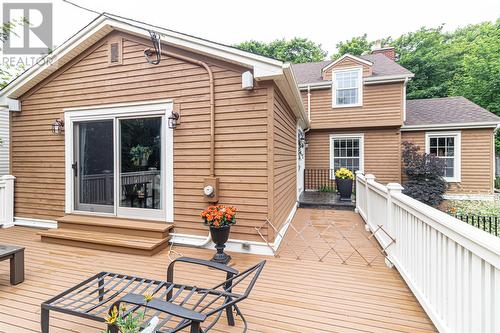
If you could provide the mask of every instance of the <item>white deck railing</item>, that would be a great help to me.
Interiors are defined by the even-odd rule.
[[[417,298],[439,331],[444,332],[500,332],[500,239],[401,193],[401,185],[392,183],[385,186],[376,182],[373,175],[358,173],[356,179],[356,202],[357,210],[382,246],[387,248],[388,259],[397,269]]]
[[[14,218],[13,214],[14,210],[14,179],[16,178],[10,175],[0,176],[0,227],[4,227],[2,228],[13,226],[14,222]]]

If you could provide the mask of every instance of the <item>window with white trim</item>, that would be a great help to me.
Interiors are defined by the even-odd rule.
[[[348,169],[354,172],[358,170],[363,170],[363,135],[331,135],[330,138],[331,142],[330,143],[331,150],[330,155],[330,169],[337,170],[343,167]]]
[[[362,68],[356,68],[352,69],[333,71],[333,107],[341,107],[358,106],[362,105]]]
[[[440,159],[444,160],[444,167],[442,173],[444,179],[449,182],[460,182],[460,132],[454,132],[452,133],[426,133],[426,153],[434,155]]]

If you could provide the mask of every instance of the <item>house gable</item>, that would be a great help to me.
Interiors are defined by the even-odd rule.
[[[347,54],[340,58],[336,61],[323,68],[322,73],[323,80],[332,81],[332,75],[333,71],[341,69],[353,68],[357,68],[361,67],[363,70],[363,77],[372,76],[372,66],[373,64],[367,61],[357,57]]]

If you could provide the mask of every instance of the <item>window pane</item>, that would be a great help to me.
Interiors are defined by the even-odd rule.
[[[447,145],[448,147],[453,146],[454,146],[454,137],[448,137],[447,139],[446,137]]]
[[[432,147],[436,147],[437,145],[437,138],[430,138],[430,146]]]
[[[445,146],[446,144],[446,138],[441,138],[443,137],[439,138],[438,139],[438,145],[441,146]]]

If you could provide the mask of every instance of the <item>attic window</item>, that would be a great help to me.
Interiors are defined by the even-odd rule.
[[[122,48],[121,41],[114,41],[109,44],[109,64],[112,65],[117,65],[122,63]]]
[[[337,70],[333,71],[333,96],[332,107],[343,107],[362,106],[362,68],[350,68],[352,69]]]

